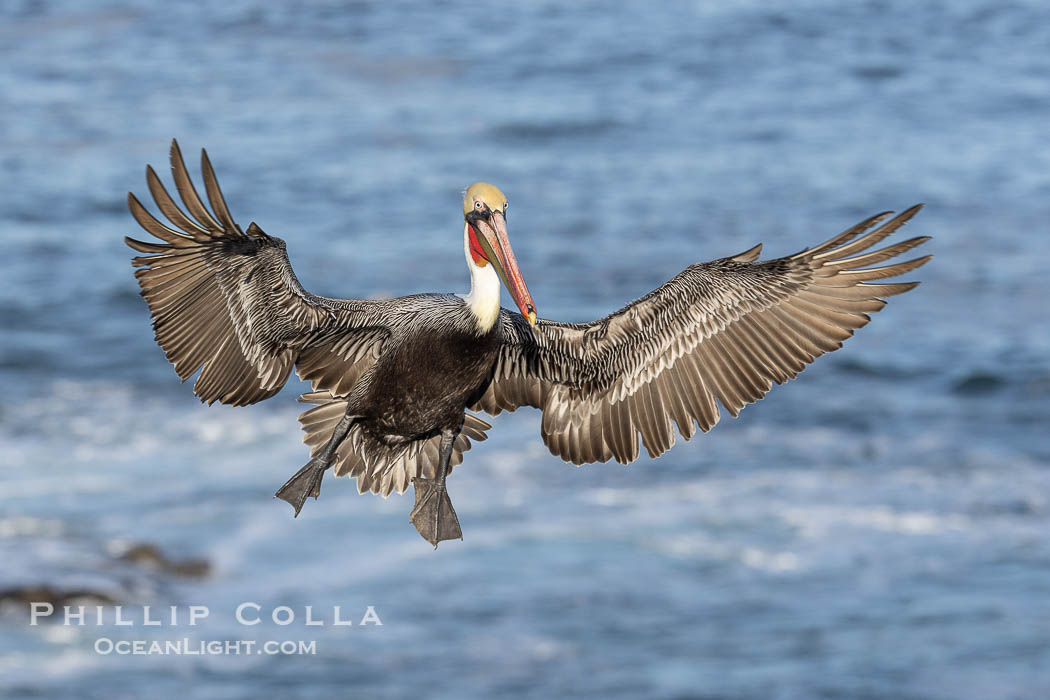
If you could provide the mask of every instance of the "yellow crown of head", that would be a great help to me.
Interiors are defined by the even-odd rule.
[[[493,185],[482,182],[478,182],[469,186],[465,192],[463,207],[464,216],[475,209],[475,202],[480,201],[489,207],[492,211],[502,211],[506,205],[507,199],[500,189]]]

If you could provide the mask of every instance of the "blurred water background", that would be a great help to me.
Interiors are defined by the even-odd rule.
[[[1047,270],[1050,209],[1050,6],[1036,0],[928,2],[423,3],[79,2],[13,0],[0,6],[0,590],[34,586],[98,592],[130,606],[208,605],[212,615],[198,627],[27,626],[17,605],[0,617],[0,695],[7,697],[313,697],[892,698],[1050,698],[1050,347]],[[934,262],[911,276],[925,285],[893,302],[848,344],[734,419],[653,461],[573,469],[545,452],[533,410],[502,416],[449,484],[467,538],[432,551],[407,522],[412,497],[358,497],[352,482],[331,480],[298,520],[271,493],[307,459],[296,421],[298,381],[267,403],[247,408],[200,406],[155,345],[121,237],[138,231],[126,210],[125,191],[147,196],[142,167],[151,162],[165,177],[172,136],[195,165],[197,149],[207,146],[235,216],[286,239],[295,269],[308,290],[337,297],[466,290],[459,193],[470,181],[489,179],[508,192],[514,248],[542,315],[563,320],[595,319],[662,283],[690,262],[729,255],[764,241],[767,257],[794,253],[882,209],[928,203],[906,233],[933,235]],[[98,639],[315,639],[317,654],[296,656],[124,656],[94,652]],[[137,543],[150,543],[172,559],[206,558],[211,573],[197,578],[119,555]],[[239,626],[232,612],[244,600],[298,611],[294,625]],[[356,623],[372,604],[383,626],[332,626],[334,604]],[[304,626],[305,604],[329,624]]]

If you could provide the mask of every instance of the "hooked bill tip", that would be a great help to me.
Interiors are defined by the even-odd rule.
[[[534,309],[530,307],[528,313],[528,319],[531,325],[535,325],[537,321],[537,315]]]

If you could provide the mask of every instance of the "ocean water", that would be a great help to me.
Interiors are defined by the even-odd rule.
[[[19,605],[0,606],[0,697],[356,697],[365,698],[912,698],[953,700],[1050,697],[1050,349],[1047,269],[1050,195],[1050,7],[1040,2],[752,2],[433,4],[315,2],[296,8],[260,3],[39,2],[0,4],[0,595],[28,585],[93,592],[129,609],[137,624],[70,625],[29,625]],[[502,416],[449,482],[466,538],[431,550],[407,522],[412,496],[358,496],[352,482],[331,480],[297,520],[271,493],[307,459],[297,424],[299,382],[253,408],[203,407],[177,379],[153,339],[121,237],[138,231],[125,208],[127,190],[146,198],[145,163],[164,174],[169,140],[177,136],[189,160],[207,146],[234,215],[286,240],[299,279],[314,293],[357,297],[465,289],[459,194],[473,180],[495,181],[508,195],[514,248],[542,317],[589,321],[656,287],[691,262],[733,254],[763,241],[767,257],[797,252],[880,210],[927,204],[905,233],[932,235],[933,262],[908,277],[925,284],[891,303],[856,337],[757,404],[654,461],[572,468],[545,452],[534,410]],[[127,655],[95,651],[98,640],[284,640],[317,642],[311,655]],[[210,573],[196,578],[120,555],[145,542],[173,560],[206,559]],[[201,624],[142,625],[142,606],[210,609]],[[233,613],[244,601],[259,604],[260,625],[239,625]],[[284,605],[297,615],[292,625],[274,625],[269,614]],[[383,624],[359,625],[370,605]],[[334,605],[355,624],[335,626]],[[326,625],[305,625],[305,605]]]

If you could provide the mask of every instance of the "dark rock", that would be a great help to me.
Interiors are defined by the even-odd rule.
[[[174,561],[168,558],[157,546],[147,543],[141,543],[130,547],[119,556],[120,559],[158,571],[183,577],[198,578],[206,576],[210,573],[210,563],[204,558],[193,558],[180,561]]]
[[[118,602],[107,593],[99,590],[78,588],[79,589],[59,589],[46,584],[18,586],[0,590],[0,610],[15,608],[23,608],[28,615],[31,603],[49,603],[58,611],[64,606],[112,605]]]

